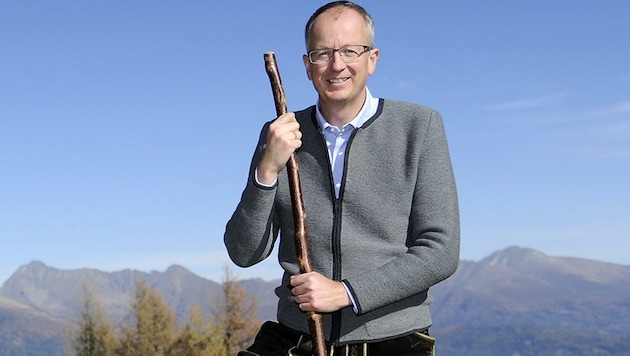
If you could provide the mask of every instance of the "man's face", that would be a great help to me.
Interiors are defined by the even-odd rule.
[[[365,98],[365,87],[368,76],[374,73],[379,53],[379,49],[374,49],[361,55],[355,63],[345,63],[337,51],[334,56],[327,64],[313,64],[309,62],[308,57],[304,55],[304,62],[308,77],[312,82],[319,95],[320,103],[322,107],[330,109],[334,107],[346,106],[357,107],[357,111],[362,106]],[[349,45],[371,45],[366,24],[361,16],[355,11],[351,9],[345,9],[340,13],[335,9],[331,9],[320,15],[314,22],[311,33],[309,50],[320,49],[337,49]]]

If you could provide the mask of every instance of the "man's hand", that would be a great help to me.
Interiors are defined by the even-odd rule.
[[[351,300],[347,293],[346,289],[341,282],[331,280],[316,272],[310,272],[290,277],[290,283],[292,287],[292,293],[296,302],[301,310],[306,312],[311,311],[322,313],[330,313],[351,305]]]
[[[260,183],[270,185],[274,183],[279,172],[284,168],[292,153],[302,145],[301,138],[302,134],[299,130],[299,126],[294,113],[290,112],[279,116],[270,126],[265,151],[257,169],[257,178]]]

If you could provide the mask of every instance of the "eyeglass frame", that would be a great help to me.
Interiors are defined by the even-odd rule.
[[[322,49],[316,49],[309,51],[306,55],[308,59],[311,64],[320,65],[326,65],[331,62],[334,57],[334,52],[340,52],[340,55],[343,61],[347,63],[346,60],[348,58],[358,58],[367,52],[371,51],[374,47],[366,45],[348,45],[335,49],[331,48],[327,49],[326,48]],[[324,63],[318,63],[311,58],[312,54],[319,51],[327,52],[332,50],[332,53],[328,60]],[[359,53],[358,52],[356,57],[345,57],[341,54],[341,50],[347,49],[350,47],[362,47],[363,51]]]

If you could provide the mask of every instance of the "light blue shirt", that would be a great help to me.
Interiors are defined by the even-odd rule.
[[[354,119],[341,128],[331,125],[322,115],[318,102],[316,106],[316,116],[318,124],[327,144],[334,183],[336,196],[338,199],[343,176],[343,169],[345,161],[345,153],[347,142],[355,128],[360,127],[377,112],[378,104],[378,99],[373,97],[366,86],[366,99],[362,108]]]

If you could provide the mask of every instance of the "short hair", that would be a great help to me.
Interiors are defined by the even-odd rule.
[[[339,14],[344,9],[352,9],[359,13],[364,19],[368,33],[370,43],[369,44],[370,46],[374,46],[374,40],[375,28],[372,16],[361,6],[350,1],[334,1],[324,5],[315,11],[309,19],[305,28],[305,42],[307,51],[310,50],[310,38],[313,25],[318,16],[331,9],[339,8]]]

